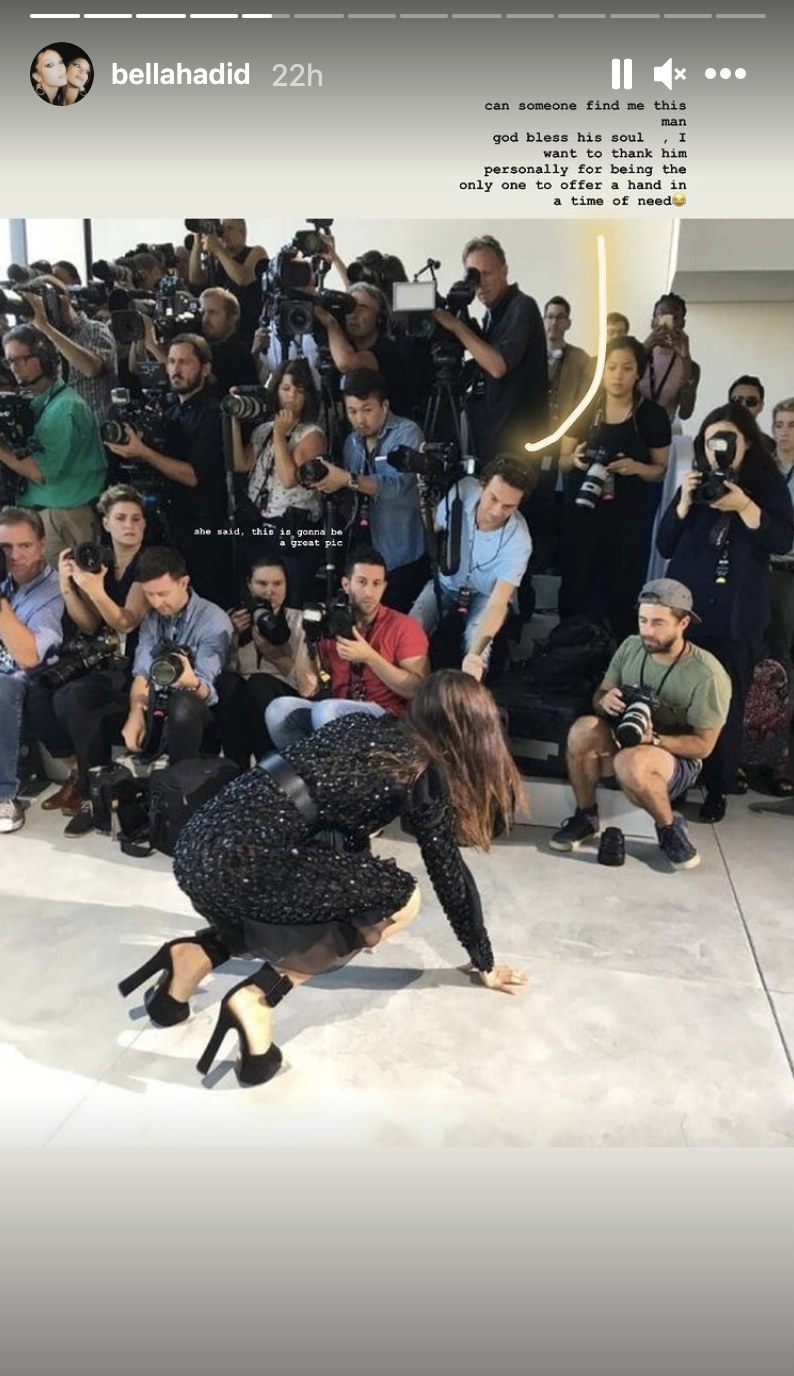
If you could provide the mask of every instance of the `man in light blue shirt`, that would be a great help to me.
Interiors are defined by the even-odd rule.
[[[360,521],[369,523],[361,542],[376,546],[386,561],[388,577],[384,605],[406,613],[427,579],[430,569],[416,476],[399,472],[388,461],[388,454],[403,445],[418,450],[425,440],[416,422],[392,414],[383,376],[371,369],[357,369],[346,375],[344,397],[346,410],[352,429],[345,442],[343,454],[344,469],[329,465],[329,475],[317,485],[320,491],[330,493],[348,486],[361,494]]]
[[[24,824],[24,814],[16,798],[19,786],[18,761],[25,699],[31,675],[54,654],[62,639],[63,598],[60,593],[58,575],[45,559],[45,529],[39,513],[25,508],[5,507],[0,512],[0,548],[2,555],[0,586],[0,834],[18,830]]]
[[[447,530],[450,523],[458,524],[454,514],[456,500],[460,505],[460,555],[455,572],[438,576],[438,590],[432,581],[428,582],[409,613],[432,635],[441,619],[460,610],[465,617],[461,649],[464,653],[461,669],[481,680],[489,666],[492,644],[505,622],[525,573],[533,546],[525,520],[518,510],[528,488],[529,472],[517,458],[502,455],[486,465],[479,478],[466,478],[451,488],[437,508],[435,519],[436,530]]]

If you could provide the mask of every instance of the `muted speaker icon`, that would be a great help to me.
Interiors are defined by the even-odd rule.
[[[654,81],[664,84],[671,91],[673,79],[672,74],[672,58],[668,58],[664,64],[658,66],[654,66]]]

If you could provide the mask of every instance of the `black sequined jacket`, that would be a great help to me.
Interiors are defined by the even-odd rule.
[[[379,719],[363,714],[344,717],[303,741],[283,751],[285,756],[304,780],[319,811],[319,826],[340,829],[356,844],[365,844],[370,834],[402,814],[417,843],[437,897],[455,933],[476,968],[487,972],[493,968],[493,954],[475,881],[461,856],[456,837],[456,823],[443,774],[434,766],[427,768],[412,789],[398,782],[382,757],[387,753],[409,760],[413,751],[408,737],[392,719]]]

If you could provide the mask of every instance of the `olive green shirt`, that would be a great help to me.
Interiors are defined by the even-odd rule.
[[[661,734],[680,734],[707,729],[721,729],[727,718],[732,692],[731,681],[725,669],[713,655],[697,646],[689,644],[685,653],[673,666],[656,662],[645,650],[640,635],[627,638],[617,649],[604,675],[604,682],[621,687],[638,687],[642,685],[658,693],[663,680],[660,708],[654,712],[654,727]]]

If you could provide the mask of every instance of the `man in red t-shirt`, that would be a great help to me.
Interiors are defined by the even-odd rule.
[[[338,717],[352,713],[401,716],[422,679],[429,674],[428,639],[421,625],[410,616],[381,605],[386,586],[386,566],[383,557],[371,547],[354,550],[347,560],[341,586],[348,598],[354,622],[351,638],[340,636],[319,641],[319,656],[330,677],[331,697],[309,702],[301,698],[281,697],[271,702],[266,711],[266,727],[277,750],[282,750]]]

